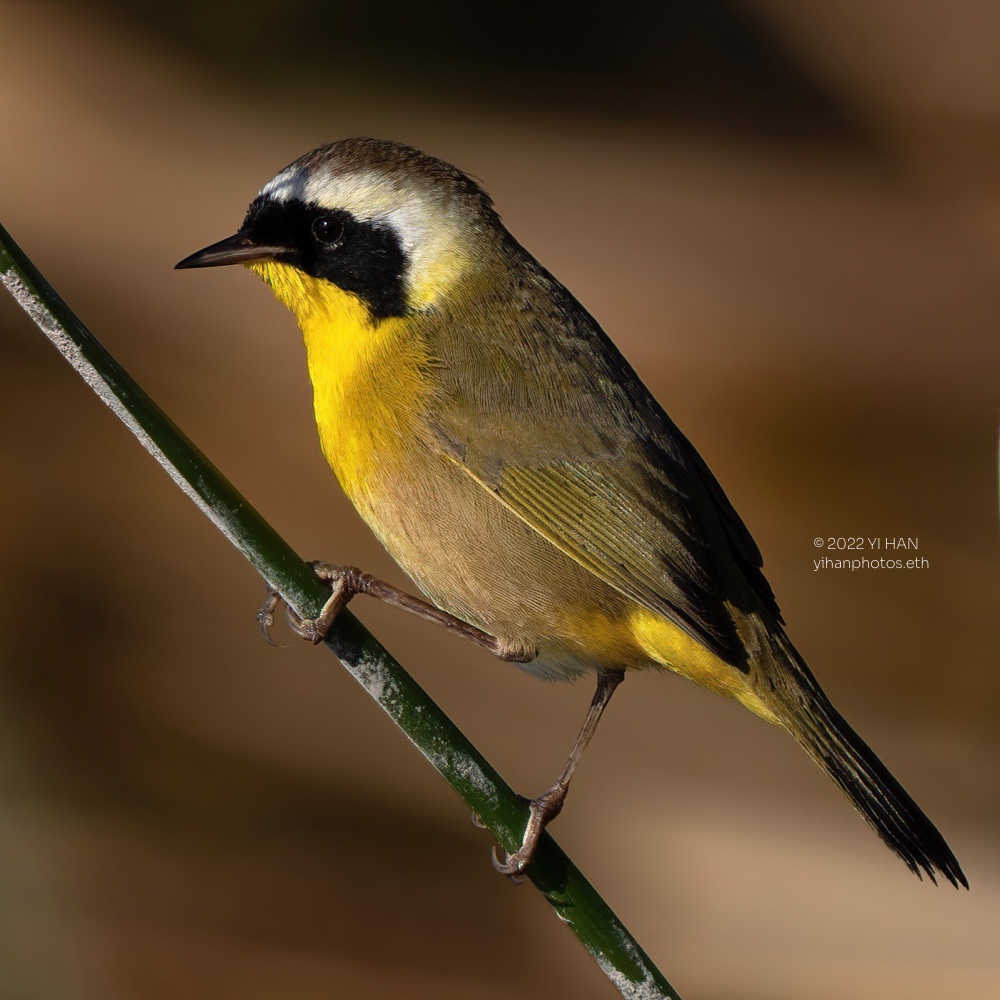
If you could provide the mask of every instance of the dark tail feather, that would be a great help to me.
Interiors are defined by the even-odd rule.
[[[787,728],[814,760],[829,774],[888,847],[902,859],[909,869],[922,878],[924,873],[936,884],[935,873],[940,873],[956,888],[961,885],[968,889],[968,882],[957,860],[940,833],[879,759],[833,707],[819,688],[809,686],[813,689],[803,693],[805,700],[792,710],[793,721]],[[807,671],[808,680],[815,684]]]

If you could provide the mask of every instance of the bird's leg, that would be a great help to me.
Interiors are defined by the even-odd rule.
[[[560,776],[553,786],[541,795],[530,802],[530,814],[520,848],[501,859],[494,848],[493,863],[497,871],[519,880],[531,862],[537,848],[540,837],[547,824],[561,812],[571,780],[581,756],[593,735],[605,709],[617,687],[625,677],[624,669],[601,669],[598,674],[597,688],[586,717]]]
[[[451,632],[471,641],[502,659],[515,662],[530,662],[538,652],[523,645],[505,642],[417,597],[408,594],[372,575],[353,567],[338,566],[320,561],[313,561],[308,564],[320,578],[331,584],[331,595],[316,619],[302,619],[289,608],[287,612],[289,625],[296,634],[314,644],[321,642],[328,632],[339,613],[356,594],[366,594],[439,625]],[[273,587],[268,586],[268,596],[258,612],[258,623],[265,638],[271,642],[269,631],[274,622],[274,613],[283,599]]]

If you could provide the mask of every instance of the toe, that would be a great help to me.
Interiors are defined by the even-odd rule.
[[[495,844],[491,853],[492,865],[496,871],[510,878],[516,885],[525,881],[524,872],[527,866],[526,862],[522,860],[520,850],[511,854],[504,852],[505,857],[501,859],[498,848]]]

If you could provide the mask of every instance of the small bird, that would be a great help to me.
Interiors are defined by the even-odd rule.
[[[914,873],[969,886],[962,869],[940,833],[871,750],[836,711],[787,636],[757,545],[705,463],[589,313],[506,229],[486,192],[470,176],[440,159],[392,141],[355,137],[317,148],[279,172],[253,199],[239,232],[182,260],[178,269],[242,263],[254,271],[295,315],[303,333],[322,450],[346,493],[374,533],[427,599],[411,596],[355,568],[314,564],[333,590],[320,619],[299,623],[298,632],[318,642],[348,599],[364,592],[441,624],[541,678],[568,679],[596,673],[597,691],[561,776],[532,806],[521,847],[493,861],[503,873],[519,877],[530,863],[543,828],[561,809],[576,765],[616,687],[630,670],[664,667],[732,699],[789,733],[849,798],[871,827]],[[278,600],[275,595],[263,612],[265,625]]]

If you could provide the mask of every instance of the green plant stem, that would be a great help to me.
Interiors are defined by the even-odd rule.
[[[307,565],[156,405],[94,337],[0,226],[0,280],[82,377],[127,426],[177,483],[300,616],[316,617],[329,593]],[[505,850],[517,849],[528,818],[527,806],[425,692],[349,612],[342,612],[325,644],[485,824]],[[573,931],[623,997],[644,1000],[678,996],[611,909],[546,832],[527,875]]]

